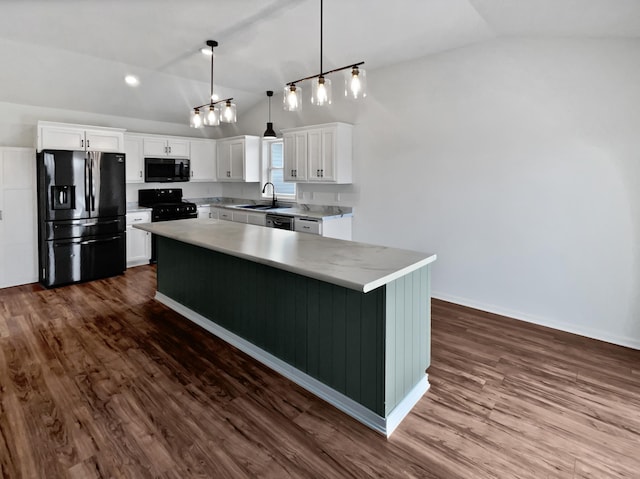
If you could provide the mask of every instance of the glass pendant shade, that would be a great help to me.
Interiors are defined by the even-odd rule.
[[[285,111],[300,111],[302,107],[302,100],[301,96],[302,92],[302,88],[296,85],[285,85],[283,93],[283,106]]]
[[[366,71],[357,67],[353,67],[351,70],[346,72],[345,77],[345,96],[354,100],[365,98],[367,94],[367,86]]]
[[[311,103],[319,106],[328,105],[332,103],[332,99],[331,80],[320,75],[313,83],[312,94],[311,99]]]
[[[203,126],[203,122],[202,118],[198,109],[195,109],[191,111],[190,120],[190,126],[194,128],[200,128]]]
[[[236,111],[236,105],[230,101],[227,101],[225,105],[222,110],[222,112],[220,117],[220,121],[227,123],[235,123],[237,118]]]
[[[203,123],[207,126],[219,126],[220,122],[219,110],[213,105],[211,105],[205,110]]]

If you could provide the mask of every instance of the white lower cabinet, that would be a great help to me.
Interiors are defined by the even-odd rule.
[[[301,218],[296,218],[294,224],[294,230],[298,232],[310,233],[311,234],[322,235],[322,225],[323,223],[321,219]]]
[[[130,267],[149,263],[151,256],[151,233],[133,227],[134,224],[151,223],[151,211],[135,212],[127,213],[126,218],[127,227],[126,228],[126,248],[127,266]]]
[[[352,236],[352,217],[346,217],[326,219],[298,217],[295,219],[294,226],[295,231],[300,232],[319,235],[336,239],[351,240]]]
[[[37,225],[36,174],[35,148],[8,148],[0,147],[0,288],[38,282]]]
[[[210,214],[212,219],[217,219],[229,221],[232,221],[232,211],[228,209],[224,208],[215,207],[211,207],[210,210],[211,210]]]
[[[232,211],[232,221],[237,222],[262,226],[266,226],[266,214],[262,213],[258,213],[241,211]]]
[[[197,216],[199,219],[202,218],[211,218],[211,208],[208,206],[198,206],[197,211]]]

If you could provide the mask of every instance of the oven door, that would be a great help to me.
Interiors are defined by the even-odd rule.
[[[190,175],[190,161],[186,159],[151,158],[145,158],[145,182],[184,182],[189,181]]]

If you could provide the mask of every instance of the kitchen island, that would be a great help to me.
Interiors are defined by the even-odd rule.
[[[388,436],[429,388],[426,371],[430,362],[430,264],[437,259],[435,255],[335,239],[276,229],[209,219],[189,219],[134,226],[158,235],[157,299],[164,304],[372,428]]]

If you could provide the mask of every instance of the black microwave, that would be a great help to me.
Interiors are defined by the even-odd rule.
[[[145,182],[182,182],[189,181],[190,173],[190,161],[187,159],[150,158],[145,158]]]

